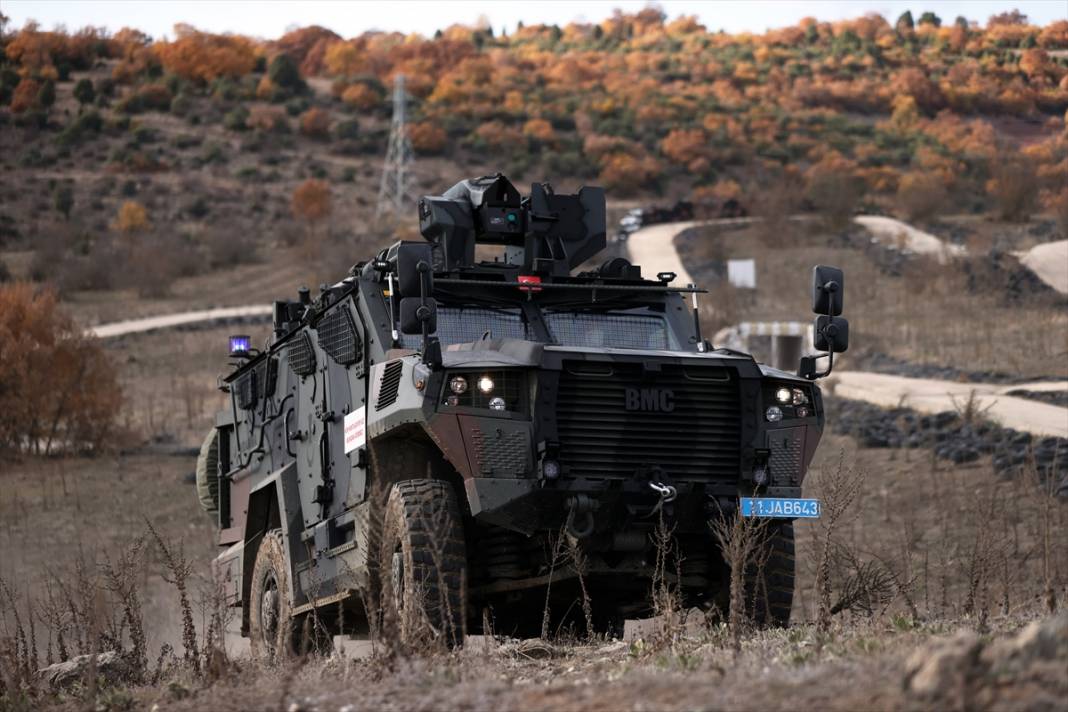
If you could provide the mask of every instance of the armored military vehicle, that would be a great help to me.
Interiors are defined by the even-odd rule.
[[[467,180],[418,204],[422,242],[400,242],[352,268],[343,280],[274,304],[273,333],[262,350],[251,349],[248,337],[231,338],[232,370],[219,381],[230,400],[204,444],[199,464],[201,501],[218,516],[220,554],[215,562],[229,603],[241,609],[242,630],[258,653],[276,655],[291,651],[311,615],[325,632],[360,633],[381,622],[403,638],[421,630],[452,645],[489,624],[497,634],[537,635],[547,607],[555,627],[583,607],[575,602],[584,590],[594,626],[607,632],[649,612],[658,527],[672,535],[667,575],[686,606],[726,606],[727,571],[710,531],[710,519],[738,514],[769,518],[765,562],[749,575],[753,616],[767,624],[787,624],[794,590],[793,519],[819,515],[819,502],[801,497],[802,483],[823,429],[823,406],[814,379],[826,374],[848,342],[840,270],[815,268],[816,347],[827,354],[803,358],[797,375],[763,366],[744,353],[716,348],[701,336],[695,285],[674,285],[674,273],[644,278],[640,267],[618,257],[580,272],[606,245],[605,195],[598,187],[557,195],[548,184],[534,184],[526,198],[500,174]],[[829,357],[824,371],[817,372],[817,358]]]

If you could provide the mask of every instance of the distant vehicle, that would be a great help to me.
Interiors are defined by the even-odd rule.
[[[766,565],[749,577],[748,603],[761,623],[786,625],[794,589],[793,518],[819,516],[819,502],[802,498],[802,483],[824,426],[823,403],[814,379],[826,375],[848,343],[839,270],[815,268],[816,347],[830,357],[826,370],[817,374],[814,357],[803,359],[797,375],[761,365],[746,353],[714,348],[703,337],[696,315],[696,288],[672,286],[673,273],[647,279],[624,258],[610,259],[593,272],[571,273],[607,246],[604,190],[588,186],[571,195],[555,194],[548,184],[535,184],[526,198],[499,174],[465,181],[418,204],[422,242],[399,242],[354,267],[343,281],[274,305],[273,336],[260,352],[244,336],[231,338],[232,369],[219,383],[230,399],[205,442],[197,470],[201,501],[218,516],[221,553],[216,560],[228,604],[241,608],[241,628],[258,656],[287,655],[310,637],[320,643],[339,631],[363,632],[380,622],[408,639],[428,634],[453,646],[489,621],[497,634],[538,635],[547,596],[555,626],[583,613],[572,604],[584,589],[589,595],[597,630],[618,633],[625,618],[648,615],[657,558],[653,534],[661,521],[675,539],[665,564],[685,605],[727,608],[727,572],[707,522],[736,513],[769,518]],[[584,555],[582,577],[554,555],[564,541]],[[475,261],[475,245],[496,246],[502,253],[495,262]]]

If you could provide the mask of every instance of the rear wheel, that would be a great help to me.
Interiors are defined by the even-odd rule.
[[[428,479],[415,479],[396,483],[392,489],[385,508],[379,562],[384,623],[407,646],[441,643],[449,647],[462,645],[464,614],[462,588],[466,570],[466,553],[461,515],[455,493],[447,483]]]
[[[254,567],[249,601],[250,645],[252,656],[262,660],[280,660],[310,653],[324,654],[330,651],[331,637],[322,624],[308,614],[294,615],[289,597],[289,568],[281,532],[275,529],[265,535],[258,549]]]

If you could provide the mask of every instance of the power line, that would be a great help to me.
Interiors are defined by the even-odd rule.
[[[399,74],[395,76],[393,95],[393,113],[387,149],[375,212],[376,216],[391,212],[398,218],[402,218],[405,210],[415,205],[415,196],[410,194],[414,156],[406,128],[406,97],[404,75]]]

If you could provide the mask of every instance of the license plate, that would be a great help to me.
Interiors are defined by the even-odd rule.
[[[743,517],[784,518],[808,518],[815,519],[820,517],[820,502],[816,499],[784,498],[741,498],[741,512]]]

